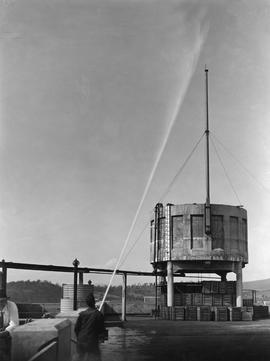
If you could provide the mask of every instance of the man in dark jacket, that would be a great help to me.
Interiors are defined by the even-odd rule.
[[[102,313],[95,308],[95,300],[93,294],[88,294],[86,301],[88,308],[80,313],[75,325],[75,332],[77,339],[77,353],[78,361],[100,361],[101,359],[99,345],[99,338],[105,333],[104,320]]]

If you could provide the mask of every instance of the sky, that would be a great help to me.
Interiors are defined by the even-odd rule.
[[[203,133],[205,125],[205,64],[209,70],[209,116],[211,136],[210,149],[211,202],[244,206],[248,213],[249,263],[244,270],[243,276],[245,281],[270,278],[269,210],[270,194],[270,22],[270,2],[261,0],[214,1],[206,0],[1,0],[0,23],[0,232],[1,258],[7,261],[71,266],[73,259],[78,258],[82,267],[113,268],[117,263],[152,171],[152,180],[139,212],[135,226],[120,263],[120,269],[144,271],[153,271],[149,262],[149,224],[152,210],[158,201],[175,203],[205,203],[205,143],[201,141],[181,174],[168,191],[168,186]],[[9,271],[7,280],[30,279],[47,279],[59,283],[72,281],[72,275],[24,271]],[[108,283],[108,276],[90,276],[98,283]],[[134,279],[128,282],[143,282],[147,279]]]

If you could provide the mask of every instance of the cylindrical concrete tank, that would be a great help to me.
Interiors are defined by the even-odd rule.
[[[158,269],[165,270],[167,261],[172,261],[174,265],[174,271],[199,272],[207,271],[214,272],[224,271],[228,272],[233,271],[235,262],[241,262],[243,266],[248,262],[247,223],[247,213],[245,209],[236,206],[217,204],[211,204],[211,233],[206,236],[205,229],[205,204],[185,204],[181,205],[167,205],[162,213],[155,211],[155,216],[151,222],[151,263]]]
[[[72,311],[73,309],[74,284],[63,284],[63,298],[61,299],[60,306],[60,312],[65,312]],[[93,289],[94,287],[93,285],[85,284],[78,284],[77,287],[77,306],[78,308],[87,307],[85,300],[87,296],[89,293],[93,293]]]
[[[78,284],[77,287],[77,300],[80,301],[85,301],[86,298],[89,293],[92,292],[93,294],[93,288],[92,284],[91,286],[87,284]],[[74,291],[74,285],[72,284],[63,284],[63,298],[68,298],[73,299]]]
[[[73,310],[73,300],[68,298],[62,298],[60,301],[60,312],[63,313],[68,312]]]

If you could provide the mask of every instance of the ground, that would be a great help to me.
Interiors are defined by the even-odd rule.
[[[109,340],[101,345],[102,355],[102,361],[163,361],[167,360],[172,361],[266,361],[270,361],[270,319],[265,320],[245,322],[221,322],[179,321],[171,321],[148,319],[138,319],[136,320],[131,318],[125,323],[123,328],[117,327],[109,328]]]

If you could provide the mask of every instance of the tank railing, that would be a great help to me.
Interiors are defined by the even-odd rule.
[[[55,338],[54,340],[51,340],[49,344],[47,343],[43,345],[40,351],[39,351],[28,360],[29,361],[56,361],[57,359],[57,355],[58,343]],[[45,347],[43,346],[46,345]]]

